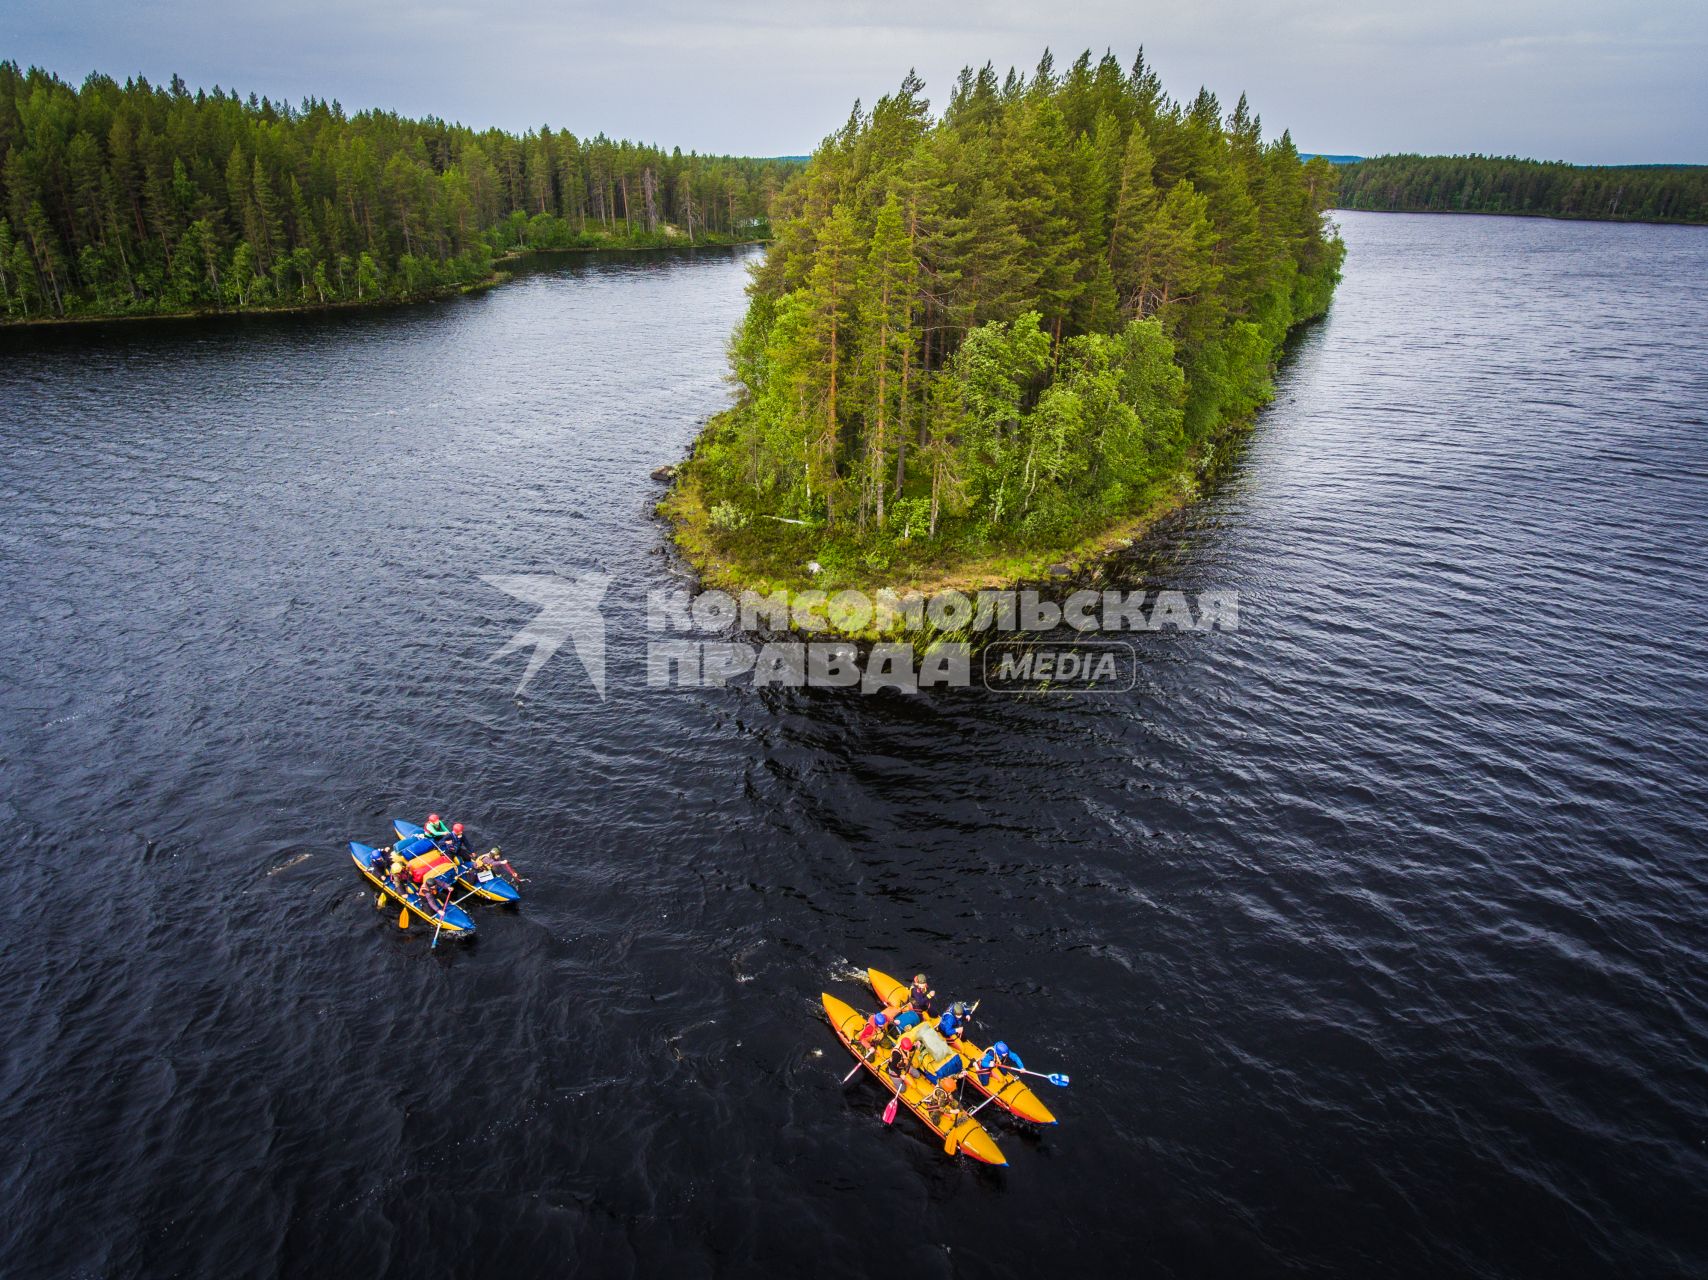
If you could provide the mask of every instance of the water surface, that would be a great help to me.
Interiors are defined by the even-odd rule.
[[[661,544],[648,472],[677,457],[722,397],[723,345],[743,306],[744,252],[577,260],[480,297],[375,313],[0,338],[1,808],[21,874],[1,904],[0,992],[4,1274],[751,1274],[1032,1276],[1069,1267],[1166,1275],[1690,1275],[1708,1271],[1704,820],[1708,503],[1708,231],[1531,220],[1346,214],[1347,276],[1331,315],[1300,337],[1267,410],[1216,495],[1145,543],[1122,572],[1132,583],[1240,591],[1238,632],[1144,637],[1136,691],[1082,699],[645,688],[645,593],[680,581]],[[1046,1135],[993,1124],[1012,1166],[991,1172],[948,1160],[908,1116],[886,1129],[877,1087],[856,1081],[817,1008],[821,989],[858,999],[863,965],[930,971],[940,992],[969,995],[1032,1065],[1073,1074]],[[437,948],[375,907],[342,850],[432,806],[504,845],[533,879],[519,912],[481,911],[478,939]],[[601,701],[567,650],[515,701],[522,656],[488,660],[533,611],[481,582],[484,573],[609,573],[610,682]]]

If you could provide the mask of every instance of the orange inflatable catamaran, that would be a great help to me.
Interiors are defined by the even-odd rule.
[[[840,1040],[860,1061],[904,1105],[943,1139],[945,1154],[963,1153],[986,1164],[1004,1165],[1008,1162],[991,1136],[961,1105],[952,1091],[914,1074],[904,1074],[898,1082],[882,1069],[896,1050],[881,1040],[862,1047],[857,1040],[866,1019],[850,1005],[825,992],[821,997],[827,1017]]]
[[[1020,1076],[997,1065],[982,1073],[975,1066],[986,1049],[961,1036],[950,1041],[971,1068],[963,1078],[980,1092],[993,1099],[994,1103],[1019,1118],[1034,1124],[1053,1125],[1058,1120]],[[908,1003],[909,985],[879,970],[868,968],[867,973],[872,989],[887,1010],[894,1011]],[[939,1019],[926,1018],[923,1025],[936,1026]]]

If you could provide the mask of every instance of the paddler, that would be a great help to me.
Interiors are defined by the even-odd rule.
[[[389,879],[395,891],[402,895],[409,885],[411,878],[407,862],[402,855],[393,848],[388,850],[390,858],[388,873]]]
[[[915,975],[911,986],[907,994],[906,1003],[910,1009],[918,1013],[923,1017],[932,1014],[931,1002],[935,995],[935,991],[930,989],[927,977],[923,972]]]
[[[893,1090],[900,1093],[903,1080],[908,1071],[907,1054],[902,1050],[901,1045],[910,1043],[904,1038],[884,1061],[882,1069],[887,1076]]]
[[[931,1014],[931,1001],[935,994],[930,988],[925,974],[916,974],[912,985],[893,1009],[897,1011],[894,1016],[896,1031],[903,1032],[910,1030]]]
[[[939,1020],[938,1029],[946,1040],[955,1041],[964,1035],[970,1026],[971,1018],[966,1004],[962,1001],[955,1001]]]
[[[501,849],[495,846],[486,853],[476,856],[473,861],[474,866],[479,870],[501,869],[508,879],[513,883],[521,883],[521,877],[502,855]]]
[[[428,816],[423,828],[425,835],[436,842],[450,838],[451,830],[444,822],[439,814],[433,813]]]
[[[450,896],[450,884],[441,886],[437,878],[424,878],[419,890],[423,908],[434,914],[442,914]]]
[[[896,1089],[899,1093],[904,1082],[908,1077],[917,1078],[922,1075],[913,1061],[915,1043],[905,1036],[900,1039],[895,1049],[885,1061],[884,1070],[890,1077]]]
[[[857,1039],[863,1050],[864,1055],[869,1061],[875,1050],[875,1042],[881,1041],[886,1026],[889,1020],[886,1014],[880,1011],[872,1014],[858,1034]]]
[[[456,861],[462,862],[468,859],[468,843],[464,835],[464,825],[459,822],[451,825],[448,836],[439,842],[441,848]]]
[[[981,1086],[988,1085],[991,1071],[996,1068],[1011,1066],[1024,1071],[1024,1065],[1018,1054],[1013,1051],[1003,1041],[998,1041],[987,1049],[977,1064],[978,1080]]]

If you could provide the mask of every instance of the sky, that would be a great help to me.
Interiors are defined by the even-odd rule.
[[[1391,152],[1513,154],[1581,163],[1708,162],[1708,0],[1170,0],[884,0],[631,0],[627,3],[439,0],[0,0],[0,57],[46,68],[75,83],[91,71],[238,89],[294,102],[308,95],[338,100],[349,110],[375,107],[518,131],[543,125],[713,152],[759,155],[806,154],[843,121],[857,98],[869,105],[915,67],[940,106],[963,64],[1032,69],[1047,46],[1062,69],[1084,48],[1130,63],[1141,44],[1169,94],[1189,100],[1204,84],[1231,106],[1243,90],[1272,138],[1288,128],[1301,151],[1369,155]]]

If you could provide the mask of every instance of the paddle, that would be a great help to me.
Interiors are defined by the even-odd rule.
[[[406,902],[402,907],[397,925],[401,929],[407,929],[409,926],[409,910]]]
[[[1026,1069],[1003,1063],[996,1063],[991,1070],[999,1069],[1013,1074],[1028,1075],[1046,1079],[1051,1083],[1059,1087],[1066,1087],[1071,1083],[1068,1075],[1060,1073],[1047,1073]],[[983,1070],[975,1064],[970,1070],[976,1072]]]
[[[888,1103],[883,1113],[883,1121],[885,1125],[893,1124],[906,1081],[905,1077],[893,1081],[894,1095]]]
[[[943,1149],[946,1155],[953,1156],[957,1154],[959,1140],[956,1135],[960,1125],[953,1119],[954,1105],[951,1101],[945,1108],[948,1112],[949,1127],[945,1134]],[[947,1098],[947,1090],[943,1091]],[[939,1114],[944,1114],[940,1110]]]
[[[445,897],[439,908],[438,915],[438,922],[436,926],[432,943],[429,949],[435,949],[450,905],[452,904],[448,885],[445,890]]]

